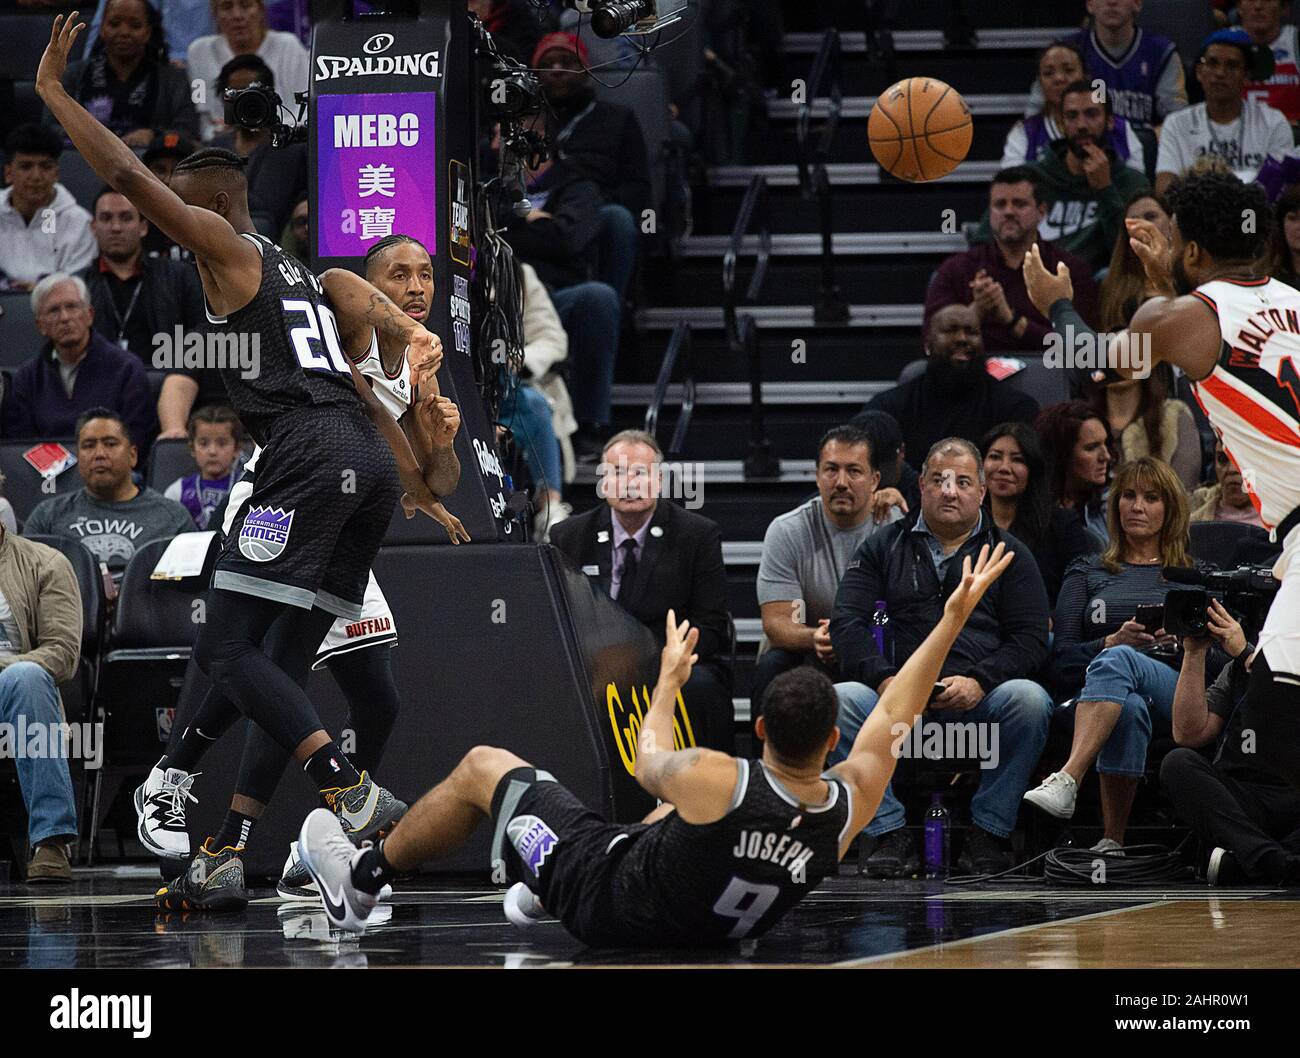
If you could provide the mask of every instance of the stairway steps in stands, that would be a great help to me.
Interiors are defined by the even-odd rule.
[[[923,305],[919,302],[910,304],[851,304],[847,327],[861,329],[896,328],[918,328],[922,318]],[[644,309],[637,313],[637,325],[646,330],[671,331],[680,319],[699,329],[721,329],[723,325],[723,311],[721,307],[703,307],[679,308],[674,306]],[[764,305],[746,308],[745,312],[753,316],[760,329],[795,329],[801,332],[797,336],[807,337],[807,330],[814,325],[814,313],[812,305]]]
[[[988,26],[1000,35],[1014,33],[1017,27],[1049,27],[1077,25],[1082,21],[1083,4],[1076,0],[970,0],[962,4],[970,24],[977,30]],[[815,3],[782,4],[787,40],[794,34],[818,31],[823,28],[827,19],[834,19],[836,25],[846,30],[862,30],[863,6],[861,0],[819,0]],[[942,30],[948,22],[951,0],[908,0],[905,12],[900,12],[894,21],[898,25],[906,25],[909,30]]]
[[[787,100],[772,100],[768,106],[776,111],[768,116],[769,127],[756,131],[751,148],[754,163],[771,164],[797,162],[795,123],[798,108]],[[1000,158],[1006,135],[1014,120],[1021,115],[1029,95],[1023,94],[1017,97],[1009,95],[993,97],[1002,102],[995,109],[975,112],[972,145],[969,156],[977,159]],[[870,107],[863,108],[863,102],[869,97],[857,97],[852,101],[854,114],[860,111],[860,116],[843,116],[832,144],[831,158],[840,162],[868,162],[873,160],[867,141],[867,116]],[[1018,97],[1022,102],[1018,108],[1008,101]]]
[[[905,256],[842,257],[836,253],[835,279],[845,299],[867,296],[881,303],[914,303],[918,291],[925,290],[934,271],[942,261],[944,254],[911,254]],[[656,283],[649,295],[656,301],[683,307],[716,307],[722,303],[724,294],[720,257],[685,259],[670,274],[665,273],[660,282],[647,278],[647,284]],[[760,303],[765,305],[814,304],[821,288],[820,258],[819,254],[808,257],[778,257],[771,260]]]
[[[1020,44],[1014,49],[1001,49],[996,55],[967,49],[944,51],[937,48],[917,49],[897,54],[892,74],[881,65],[869,63],[864,51],[844,51],[841,90],[846,96],[862,94],[874,95],[887,89],[894,80],[918,76],[944,81],[961,91],[970,83],[972,64],[979,63],[979,85],[987,93],[1024,93],[1031,78],[1037,46]],[[809,77],[814,55],[808,52],[787,57],[788,76],[792,79]]]
[[[832,230],[841,233],[880,233],[904,231],[941,233],[945,221],[950,234],[959,234],[962,222],[980,220],[988,204],[988,183],[938,183],[914,186],[888,178],[886,183],[833,185]],[[770,189],[770,222],[774,235],[815,233],[820,231],[819,207],[815,197],[802,197],[796,188]],[[694,205],[695,236],[728,236],[746,189],[712,188],[697,195]]]

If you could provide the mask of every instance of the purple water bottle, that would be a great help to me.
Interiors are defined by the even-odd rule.
[[[893,661],[888,648],[888,619],[886,600],[876,600],[871,622],[872,628],[872,634],[877,650],[886,661]]]
[[[936,792],[932,794],[931,806],[925,814],[924,827],[924,865],[926,878],[946,878],[949,872],[950,854],[950,814],[943,804],[941,794]]]

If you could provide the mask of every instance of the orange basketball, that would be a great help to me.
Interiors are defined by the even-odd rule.
[[[914,77],[897,82],[879,96],[869,116],[868,137],[874,157],[884,169],[899,179],[916,182],[936,180],[948,174],[964,160],[971,146],[973,129],[969,107],[957,91],[944,82],[924,77]]]

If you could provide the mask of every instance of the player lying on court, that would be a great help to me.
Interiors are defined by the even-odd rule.
[[[349,704],[343,730],[355,732],[351,763],[362,773],[376,769],[398,713],[399,701],[389,653],[397,637],[394,617],[372,571],[366,588],[361,622],[337,619],[319,647],[312,665],[291,673],[304,687],[311,670],[327,666]],[[435,335],[432,354],[412,362],[406,345],[381,336],[372,328],[369,348],[357,366],[376,395],[403,428],[431,488],[440,494],[455,490],[460,468],[452,452],[448,470],[440,466],[452,449],[460,418],[454,404],[445,398],[429,399],[439,394],[436,372],[442,360],[442,345]],[[181,733],[134,794],[139,836],[146,848],[164,859],[189,860],[191,851],[186,819],[197,767],[207,749],[240,718],[240,711],[215,686],[197,704],[185,699],[180,708]],[[246,847],[283,774],[289,755],[255,724],[248,729],[239,775],[228,811],[219,829],[192,854],[207,867],[228,848],[238,854]],[[421,243],[405,235],[394,235],[375,244],[366,255],[366,278],[413,319],[423,323],[433,302],[432,261]],[[188,869],[156,893],[155,901],[162,910],[226,911],[242,909],[248,900],[240,857],[225,854],[220,878],[211,870],[196,871],[202,880],[190,881]],[[316,900],[317,890],[299,862],[294,841],[276,890],[283,900]],[[354,842],[375,839],[393,825],[393,814],[344,810],[340,814]],[[252,494],[261,448],[256,449],[231,493],[221,528],[226,536]],[[470,539],[460,521],[438,504],[434,512],[454,543]]]
[[[1126,221],[1130,245],[1145,267],[1147,300],[1138,308],[1127,329],[1110,342],[1106,381],[1135,377],[1161,361],[1182,369],[1260,516],[1283,550],[1272,572],[1282,584],[1261,630],[1242,707],[1244,727],[1255,732],[1258,766],[1300,787],[1300,290],[1256,272],[1256,263],[1269,245],[1272,211],[1262,188],[1229,174],[1207,173],[1177,181],[1170,190],[1172,242],[1152,223],[1134,218]],[[1029,296],[1059,334],[1082,333],[1088,329],[1073,308],[1068,269],[1048,273],[1035,246],[1026,256],[1023,270]]]
[[[397,873],[410,871],[463,845],[484,818],[493,819],[492,857],[512,885],[506,897],[506,915],[519,926],[551,913],[578,939],[593,946],[697,945],[763,934],[831,872],[877,809],[894,772],[900,735],[924,710],[944,659],[975,605],[1015,557],[1001,545],[963,560],[963,576],[931,633],[896,675],[855,741],[847,760],[826,772],[825,757],[838,741],[836,694],[826,676],[805,667],[782,675],[770,686],[756,730],[764,742],[762,760],[744,760],[704,748],[673,750],[673,714],[678,692],[690,676],[699,632],[669,613],[659,676],[639,738],[634,777],[661,805],[641,824],[611,824],[589,810],[551,776],[503,748],[476,747],[405,815],[388,838],[358,852],[332,813],[316,809],[300,830],[301,859],[320,887],[321,901],[333,925],[362,932],[381,888]]]
[[[251,436],[264,448],[254,490],[215,563],[213,584],[194,650],[197,663],[224,695],[298,761],[334,812],[350,812],[368,827],[396,818],[403,807],[387,790],[352,766],[326,729],[298,680],[335,618],[360,619],[368,574],[399,496],[409,515],[417,508],[431,514],[437,499],[402,431],[351,362],[365,352],[372,330],[408,345],[417,361],[433,352],[433,336],[361,277],[333,270],[320,279],[269,240],[257,235],[249,213],[244,160],[230,151],[204,148],[177,164],[169,185],[158,179],[123,142],[69,95],[61,83],[70,52],[85,23],[58,15],[35,79],[38,94],[88,165],[173,241],[193,252],[214,337],[255,334],[260,344],[257,370],[245,373],[227,357],[218,366],[231,403]],[[208,861],[196,856],[188,883],[213,889],[237,876],[235,850],[222,848]],[[336,323],[332,303],[344,317]]]

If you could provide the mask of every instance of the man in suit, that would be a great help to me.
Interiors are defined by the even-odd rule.
[[[600,494],[607,503],[552,528],[550,542],[575,563],[598,578],[599,587],[651,630],[662,648],[666,615],[670,608],[701,631],[696,651],[699,661],[681,692],[699,744],[729,752],[734,751],[730,638],[726,580],[719,527],[712,521],[670,502],[660,503],[662,450],[650,433],[630,429],[612,436],[602,452]]]

